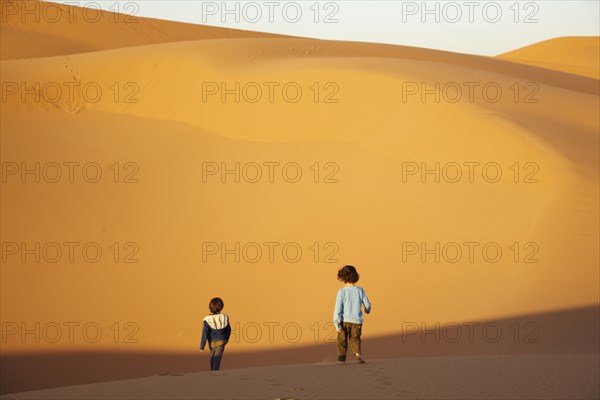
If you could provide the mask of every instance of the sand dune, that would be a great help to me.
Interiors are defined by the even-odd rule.
[[[431,327],[431,332],[426,332],[419,329],[407,333],[365,337],[364,348],[369,360],[444,357],[502,356],[579,355],[598,355],[598,337],[599,333],[598,307],[530,315],[513,318],[481,322],[479,326],[473,325],[472,336],[467,325]],[[202,371],[207,364],[207,356],[189,352],[120,352],[116,351],[86,352],[71,351],[67,352],[46,352],[35,354],[6,355],[0,360],[3,371],[1,384],[4,394],[125,379],[140,378],[153,375],[178,374],[194,371]],[[238,336],[234,338],[223,364],[223,370],[291,364],[326,364],[335,361],[335,354],[331,350],[332,343],[315,343],[308,345],[291,345],[281,349],[267,349],[239,352],[235,351]],[[491,340],[495,334],[494,325],[502,332],[498,340]],[[490,332],[486,337],[482,334],[485,328]]]
[[[189,40],[252,37],[278,37],[279,35],[189,24],[138,17],[139,6],[134,3],[115,3],[112,7],[119,6],[120,13],[97,10],[91,3],[89,10],[77,7],[46,2],[27,0],[1,0],[2,14],[0,60],[57,56],[119,48]]]
[[[553,70],[563,71],[596,79],[600,79],[600,58],[598,55],[600,51],[600,37],[563,37],[548,40],[519,49],[499,55],[498,58],[530,65],[538,66]]]
[[[365,365],[297,365],[220,371],[216,373],[204,372],[176,374],[167,374],[138,379],[21,393],[14,394],[19,399],[138,399],[162,399],[199,398],[222,399],[358,399],[412,399],[419,398],[438,399],[521,399],[525,398],[580,399],[596,399],[599,389],[593,383],[599,371],[597,358],[590,356],[489,356],[487,357],[407,358],[396,360],[375,360]],[[9,396],[2,396],[3,400],[14,400]],[[532,375],[539,379],[531,379]]]
[[[113,21],[114,15],[105,12],[95,25],[55,23],[19,23],[15,18],[2,23],[2,83],[1,154],[3,169],[1,240],[22,246],[13,254],[4,249],[0,288],[2,321],[15,329],[41,327],[42,341],[12,333],[2,345],[3,358],[62,352],[195,353],[208,298],[223,296],[238,338],[227,351],[237,354],[323,345],[333,334],[330,322],[339,264],[355,263],[375,308],[364,325],[366,338],[405,334],[409,323],[421,327],[575,310],[598,305],[598,204],[599,86],[589,73],[591,46],[581,47],[576,40],[560,41],[562,48],[575,47],[563,63],[574,68],[536,64],[545,51],[522,50],[530,56],[489,58],[399,46],[289,38],[142,19],[133,27]],[[575,354],[558,339],[537,354]],[[78,250],[91,243],[103,251],[102,259],[94,263]],[[102,328],[100,340],[91,342],[79,328],[88,324]],[[87,164],[103,173],[94,184],[82,171]],[[565,332],[589,330],[589,323],[577,318]],[[53,329],[62,325],[62,337],[52,342],[43,329]],[[68,342],[64,323],[78,323],[73,342]],[[67,242],[78,242],[74,263],[67,258]],[[39,262],[21,244],[31,247],[40,242]],[[240,182],[221,172],[237,165]],[[40,182],[21,170],[34,168],[38,161]],[[56,246],[57,242],[64,255],[51,263]],[[67,163],[78,163],[71,183]],[[276,243],[272,261],[266,243]],[[54,183],[56,168],[64,175]],[[383,343],[372,354],[386,350]],[[590,360],[573,359],[583,366]]]
[[[396,66],[407,68],[405,79],[374,71],[376,62],[366,60],[363,72],[347,72],[343,63],[320,61],[323,81],[333,79],[340,88],[339,104],[315,104],[311,99],[296,103],[201,103],[201,87],[190,74],[207,76],[210,81],[295,81],[305,88],[321,76],[308,66],[289,72],[286,59],[257,62],[262,68],[248,76],[254,65],[224,72],[197,60],[182,68],[172,57],[141,62],[139,68],[124,70],[116,66],[96,69],[92,53],[64,60],[57,58],[34,60],[5,62],[3,77],[6,81],[72,81],[78,73],[82,84],[93,81],[107,89],[112,82],[137,82],[139,103],[116,103],[106,96],[97,103],[19,102],[12,95],[3,108],[3,159],[11,161],[95,160],[104,166],[132,161],[139,165],[139,184],[119,186],[107,181],[91,188],[84,181],[59,191],[53,184],[25,185],[9,180],[2,198],[6,211],[3,228],[12,241],[61,241],[73,236],[87,240],[132,241],[139,243],[141,263],[127,268],[109,261],[79,271],[87,284],[64,291],[43,309],[12,285],[4,291],[23,308],[5,311],[10,320],[24,313],[43,320],[50,308],[59,321],[70,315],[80,320],[88,313],[84,307],[73,308],[71,295],[81,290],[105,298],[103,280],[112,290],[104,311],[98,310],[97,319],[129,320],[134,316],[147,326],[144,346],[189,346],[197,334],[198,296],[212,285],[205,277],[216,267],[224,283],[219,290],[228,300],[229,311],[241,322],[296,321],[304,328],[307,341],[312,323],[329,321],[331,297],[338,285],[332,277],[338,263],[323,264],[324,248],[318,264],[312,261],[311,243],[338,245],[336,259],[361,261],[365,282],[375,298],[387,299],[399,289],[409,298],[419,298],[425,285],[453,278],[470,289],[458,292],[454,286],[437,287],[428,300],[404,312],[404,318],[450,321],[503,316],[594,304],[597,288],[594,249],[589,247],[596,231],[597,169],[597,96],[540,84],[539,104],[516,104],[506,99],[494,104],[400,102],[401,83],[430,79],[434,66],[399,59]],[[311,177],[292,185],[279,177],[279,182],[223,184],[217,176],[202,184],[203,162],[247,163],[298,162],[308,178],[311,165],[333,163],[339,167],[335,184],[314,183]],[[262,242],[299,243],[306,257],[299,263],[286,262],[281,257],[273,263],[220,263],[217,256],[202,264],[202,242]],[[462,242],[499,243],[505,255],[498,263],[465,260],[450,266],[430,258],[422,265],[419,254],[402,263],[402,242]],[[492,185],[480,176],[472,182],[422,184],[419,175],[402,182],[402,162],[461,163],[498,163],[504,171],[501,181]],[[72,279],[73,269],[63,261],[51,269],[35,270],[47,277],[31,284],[43,294],[49,279],[59,287]],[[393,314],[405,301],[400,298],[380,303],[381,317],[370,320],[372,334],[397,331],[383,316]],[[537,163],[536,184],[515,183],[510,168],[517,161],[523,175],[526,162]],[[267,304],[273,296],[288,304],[265,313],[244,299],[250,296]],[[15,267],[4,269],[9,281],[26,279],[32,271]],[[305,308],[296,304],[310,286],[320,293]],[[240,291],[233,282],[257,278],[261,286]],[[445,79],[455,81],[468,78],[469,70],[456,67]],[[505,87],[519,79],[481,73]],[[537,264],[523,264],[523,255],[538,248]],[[167,284],[163,297],[155,297],[155,278]],[[138,280],[137,300],[129,301],[131,279]],[[516,242],[522,250],[518,264],[509,246]],[[284,290],[279,284],[293,275],[298,282]],[[125,50],[94,53],[106,60]],[[17,210],[25,204],[39,212],[24,215]],[[364,103],[360,93],[371,97],[377,108]],[[167,320],[153,322],[158,309]],[[473,302],[473,298],[503,299],[499,301]],[[114,309],[125,301],[133,307]],[[86,217],[74,219],[73,210]],[[563,265],[575,265],[579,268],[565,270]],[[165,312],[176,305],[179,313]],[[164,267],[175,273],[166,277]]]

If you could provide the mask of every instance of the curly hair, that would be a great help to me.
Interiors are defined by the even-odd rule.
[[[345,266],[338,270],[337,278],[344,283],[356,283],[359,279],[359,275],[355,267],[351,265],[345,265]]]
[[[224,306],[224,303],[222,299],[218,297],[214,297],[216,298],[211,299],[208,307],[211,313],[214,314],[220,313]]]

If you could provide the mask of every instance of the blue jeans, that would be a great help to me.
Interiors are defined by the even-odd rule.
[[[220,346],[217,346],[211,349],[210,364],[210,370],[213,371],[218,370],[220,369],[220,365],[224,350],[224,345]]]

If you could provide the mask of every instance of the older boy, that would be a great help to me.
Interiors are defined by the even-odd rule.
[[[346,265],[338,271],[338,280],[344,283],[344,287],[340,288],[337,294],[333,318],[334,325],[338,333],[337,340],[337,344],[338,364],[345,364],[347,353],[348,343],[349,341],[353,352],[359,363],[364,363],[361,353],[361,333],[363,321],[362,308],[364,306],[365,313],[370,313],[371,309],[371,304],[363,288],[354,285],[359,279],[359,275],[354,266]]]

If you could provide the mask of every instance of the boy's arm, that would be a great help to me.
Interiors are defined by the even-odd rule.
[[[200,350],[204,350],[206,343],[208,339],[209,331],[210,328],[207,322],[205,321],[203,321],[203,326],[202,337],[200,345]]]
[[[371,304],[367,296],[365,291],[363,289],[363,302],[365,313],[369,314],[371,310]]]
[[[225,341],[228,342],[231,334],[231,325],[229,321],[226,327],[225,328]]]
[[[340,290],[337,294],[336,298],[335,309],[334,307],[333,320],[334,326],[336,330],[340,330],[343,317],[343,300],[342,291]]]

